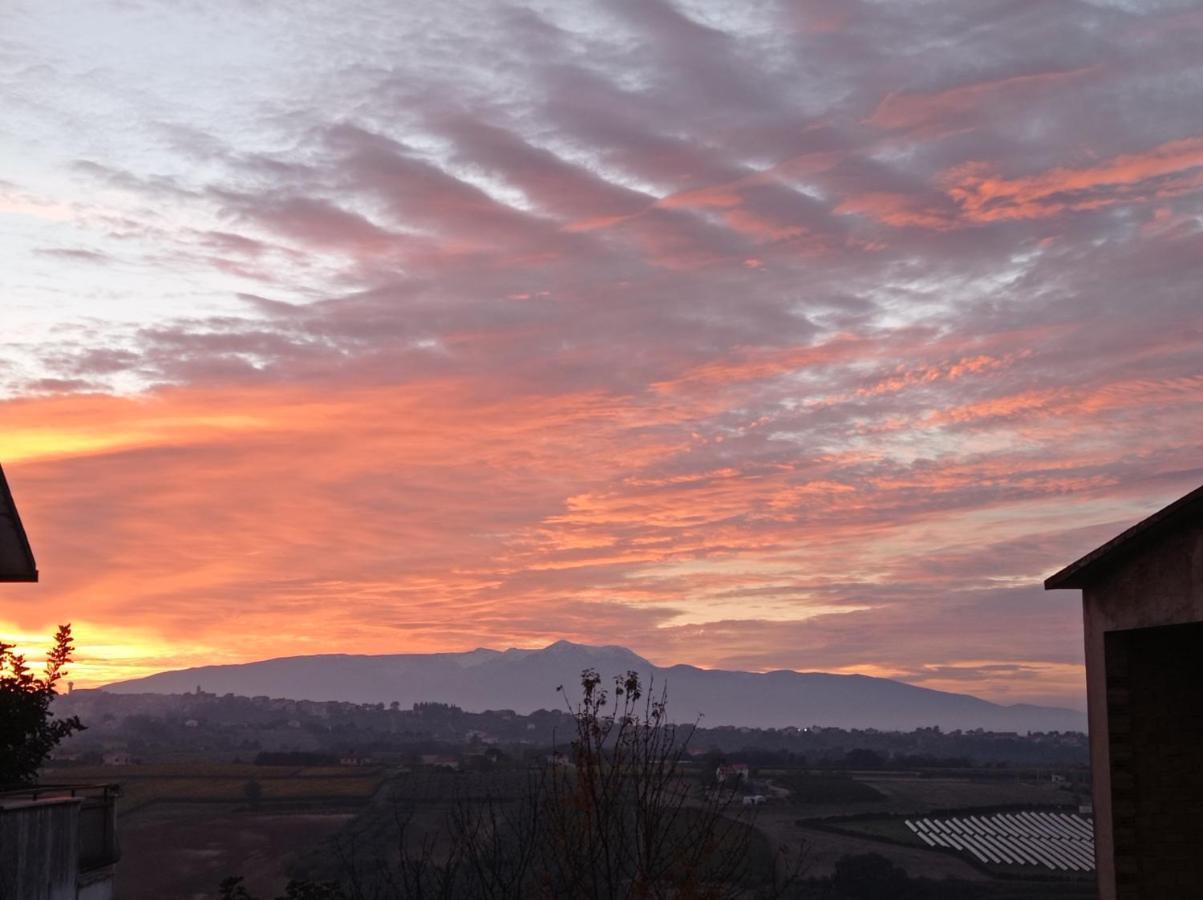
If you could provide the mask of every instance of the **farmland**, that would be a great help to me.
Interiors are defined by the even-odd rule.
[[[534,775],[528,764],[512,762],[467,771],[432,765],[346,766],[263,765],[190,762],[114,767],[72,767],[71,780],[121,782],[117,824],[124,856],[117,872],[123,900],[166,900],[216,897],[216,886],[225,876],[242,875],[251,889],[263,896],[278,896],[289,877],[331,878],[340,876],[341,847],[354,846],[378,860],[395,853],[400,818],[415,828],[410,837],[435,832],[458,804],[507,803],[524,795]],[[996,884],[1022,897],[1060,896],[1077,897],[1078,886],[1085,890],[1081,873],[1059,872],[1032,881],[1033,866],[991,865],[950,847],[933,846],[919,838],[906,821],[977,817],[1001,810],[1050,810],[1067,805],[1073,795],[1046,780],[1035,781],[1017,772],[843,772],[819,769],[778,767],[753,770],[746,790],[769,798],[752,812],[757,836],[748,844],[750,872],[768,873],[772,847],[806,845],[810,877],[827,878],[842,857],[876,853],[914,877],[954,880],[989,898]],[[709,770],[701,762],[693,764],[683,784],[696,791]]]
[[[1024,816],[1044,816],[1070,805],[1074,796],[1047,780],[1031,781],[987,771],[950,776],[929,772],[864,772],[835,776],[823,773],[767,770],[759,774],[773,785],[791,788],[791,795],[766,806],[757,814],[757,825],[774,845],[802,841],[807,845],[811,876],[828,877],[842,857],[867,854],[879,855],[914,877],[949,879],[968,885],[979,885],[985,897],[997,888],[1023,897],[1090,896],[1093,875],[1082,866],[1061,868],[1008,864],[983,852],[983,859],[941,840],[923,841],[906,822],[967,820],[981,821],[996,813],[1024,810]]]
[[[790,800],[796,804],[852,804],[873,803],[884,800],[886,796],[868,784],[845,775],[822,773],[818,774],[799,769],[767,770],[762,775],[772,783],[788,791]]]
[[[74,768],[69,773],[73,780],[88,782],[118,780],[122,786],[118,805],[118,816],[123,817],[154,804],[221,803],[244,804],[248,802],[248,783],[258,784],[258,801],[267,803],[331,804],[344,803],[354,806],[369,799],[383,779],[382,770],[332,767],[311,768],[299,767],[271,767],[237,764],[179,764],[121,767]]]
[[[355,883],[370,886],[369,895],[381,884],[390,883],[401,856],[397,848],[404,846],[415,860],[429,847],[440,861],[449,851],[448,833],[466,811],[487,809],[486,818],[502,824],[503,842],[524,833],[530,809],[519,802],[546,785],[537,769],[515,768],[486,773],[421,770],[396,773],[374,801],[292,871],[307,880],[335,880],[354,872]],[[721,868],[751,890],[771,883],[779,859],[764,833],[754,823],[728,817],[716,836],[706,865]],[[671,815],[670,842],[682,847],[705,826],[708,814],[703,791],[696,778],[687,776],[678,779],[670,792],[684,798],[684,804]],[[736,799],[730,810],[736,818],[748,813]]]
[[[946,879],[979,886],[983,897],[991,896],[995,886],[1005,885],[1017,897],[1089,896],[1089,884],[1076,873],[1052,873],[1046,876],[999,866],[983,866],[973,856],[924,844],[905,824],[906,818],[938,811],[1021,807],[1047,810],[1065,806],[1071,796],[1049,782],[981,776],[936,777],[928,773],[842,773],[780,768],[755,771],[746,790],[768,794],[768,802],[754,809],[754,826],[761,835],[751,846],[759,857],[770,847],[807,847],[808,877],[829,877],[839,859],[858,854],[878,854],[915,877]],[[436,829],[458,800],[514,800],[527,784],[524,770],[504,770],[490,773],[412,772],[397,775],[388,786],[389,803],[371,806],[341,831],[339,837],[352,845],[393,847],[396,839],[394,830],[398,812],[420,832]],[[338,875],[328,852],[312,855],[302,872],[309,877],[328,878]]]
[[[166,900],[170,897],[214,897],[219,880],[232,874],[244,874],[250,886],[272,896],[283,889],[286,870],[310,848],[345,825],[372,798],[386,776],[379,768],[279,767],[209,763],[71,769],[71,778],[78,781],[118,781],[122,787],[118,805],[118,835],[123,857],[118,869],[119,896],[126,900]]]
[[[970,854],[981,863],[1005,866],[1032,866],[1057,871],[1091,872],[1094,868],[1092,824],[1087,820],[1070,814],[1043,812],[1037,813],[1017,812],[991,815],[908,819],[904,825],[928,846],[950,848]]]

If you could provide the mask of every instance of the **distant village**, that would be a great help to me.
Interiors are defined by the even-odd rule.
[[[538,710],[525,715],[507,709],[472,713],[442,702],[417,703],[405,710],[397,703],[360,704],[212,694],[199,689],[189,694],[118,694],[80,689],[57,699],[56,715],[78,715],[88,728],[60,745],[52,762],[57,766],[98,765],[120,766],[193,760],[317,765],[420,764],[454,769],[485,768],[527,761],[562,743],[572,733],[573,719],[566,710]],[[722,726],[696,729],[688,745],[694,757],[735,757],[761,765],[801,765],[862,770],[885,768],[1049,767],[1085,769],[1089,758],[1087,736],[1077,732],[1010,733],[978,730],[946,732],[932,726],[904,733],[801,725],[777,729]]]

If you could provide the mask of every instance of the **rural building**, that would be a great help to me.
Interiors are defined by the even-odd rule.
[[[0,785],[0,898],[26,900],[112,900],[114,887],[114,868],[119,857],[115,828],[115,799],[117,791],[114,786],[38,786],[6,790]],[[34,558],[4,474],[0,468],[0,582],[37,582],[38,576]]]
[[[1203,897],[1203,612],[1203,486],[1156,513],[1047,579],[1045,589],[1081,589],[1083,602],[1097,866],[1100,899]]]
[[[438,768],[452,770],[458,770],[460,767],[460,762],[457,757],[437,754],[422,754],[420,760],[422,765]]]
[[[748,781],[750,772],[746,763],[736,763],[732,764],[724,763],[718,766],[716,770],[716,780],[720,783],[726,783],[733,780],[742,784]]]

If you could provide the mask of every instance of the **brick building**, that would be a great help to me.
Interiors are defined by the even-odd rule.
[[[1095,821],[1096,858],[1100,900],[1203,898],[1203,486],[1152,515],[1046,580],[1045,589],[1082,589]]]

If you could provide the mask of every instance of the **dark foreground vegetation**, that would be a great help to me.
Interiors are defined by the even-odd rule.
[[[837,862],[834,873],[828,877],[800,879],[780,892],[779,896],[792,900],[1088,900],[1095,897],[1093,886],[1088,884],[1003,885],[910,877],[899,867],[880,855],[863,854],[843,857]],[[359,886],[344,887],[334,882],[293,881],[275,900],[358,900],[367,896]],[[268,900],[250,893],[239,878],[229,878],[220,887],[220,900]],[[701,895],[682,892],[678,894],[648,894],[643,896],[669,896],[692,897]],[[417,896],[403,893],[391,895],[400,897]],[[745,896],[756,897],[756,892],[750,891]]]
[[[572,726],[568,741],[546,755],[539,766],[490,772],[446,772],[440,779],[395,775],[365,810],[292,869],[296,877],[278,897],[288,900],[393,900],[397,898],[795,898],[799,900],[987,900],[991,898],[1090,897],[1089,884],[1051,879],[1036,882],[916,878],[879,853],[845,854],[827,874],[812,873],[808,844],[797,831],[791,844],[759,816],[764,789],[786,796],[807,796],[812,805],[885,801],[888,796],[862,781],[822,770],[773,769],[773,780],[754,778],[746,765],[700,763],[688,753],[695,730],[669,724],[664,699],[645,696],[633,672],[616,681],[611,695],[601,689],[597,673],[584,672],[582,702],[567,709]],[[224,900],[261,900],[235,876],[221,885]]]
[[[58,685],[64,677],[74,649],[69,625],[61,625],[57,631],[54,642],[47,654],[45,668],[41,674],[34,672],[14,646],[0,640],[0,786],[26,784],[34,781],[44,761],[62,740],[85,728],[77,716],[55,716],[50,709],[58,694]]]
[[[585,671],[580,702],[567,705],[573,728],[566,743],[555,746],[542,765],[504,782],[461,783],[458,796],[444,797],[440,817],[418,818],[401,783],[386,794],[329,844],[326,859],[314,858],[309,867],[330,870],[290,885],[285,897],[390,900],[394,898],[651,898],[655,897],[726,898],[782,896],[804,871],[804,847],[770,847],[753,826],[736,784],[700,784],[685,771],[692,727],[679,728],[668,721],[664,697],[645,693],[635,672],[616,679],[608,692],[595,671]],[[251,896],[240,882],[230,879],[221,885],[225,897],[242,900]]]

